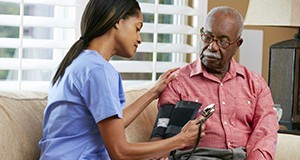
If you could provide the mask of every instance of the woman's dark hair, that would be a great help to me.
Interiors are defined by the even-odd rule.
[[[66,69],[72,62],[84,49],[88,47],[90,41],[93,39],[102,35],[112,28],[119,20],[127,18],[131,16],[137,16],[141,10],[139,5],[136,0],[90,0],[87,5],[81,19],[81,32],[82,36],[72,46],[65,56],[60,64],[58,69],[55,74],[52,80],[52,86],[56,83],[58,79],[64,75]]]

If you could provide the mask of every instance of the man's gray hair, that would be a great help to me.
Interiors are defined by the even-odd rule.
[[[214,19],[213,15],[217,12],[219,12],[223,13],[228,14],[236,18],[237,22],[237,23],[239,26],[238,36],[241,36],[242,34],[242,32],[244,28],[244,21],[242,15],[236,10],[230,7],[226,6],[220,6],[216,7],[211,10],[210,11],[207,16],[205,24],[206,26],[206,23],[210,23],[214,21]]]

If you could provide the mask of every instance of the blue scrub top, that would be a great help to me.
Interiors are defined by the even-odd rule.
[[[101,136],[98,130],[97,123],[109,117],[116,115],[120,118],[122,118],[122,110],[125,103],[125,98],[120,74],[115,70],[113,66],[104,59],[100,54],[95,51],[89,50],[84,50],[67,68],[63,77],[60,78],[55,84],[49,88],[48,99],[48,104],[44,112],[43,133],[43,138],[39,141],[39,146],[41,150],[41,154],[40,159],[45,160],[58,160],[62,159],[67,160],[81,160],[85,159],[94,160],[108,160],[110,159],[105,147]]]

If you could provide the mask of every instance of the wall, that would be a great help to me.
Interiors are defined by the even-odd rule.
[[[263,44],[262,73],[263,78],[267,81],[268,81],[268,68],[269,62],[268,64],[269,58],[269,47],[274,44],[285,40],[292,39],[297,32],[298,32],[298,28],[278,27],[272,27],[252,26],[245,26],[245,29],[263,30]],[[208,11],[212,9],[214,7],[223,5],[231,7],[236,9],[241,13],[243,17],[245,17],[249,1],[250,0],[208,0]]]

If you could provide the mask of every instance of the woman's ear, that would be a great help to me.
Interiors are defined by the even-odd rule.
[[[120,20],[119,20],[115,23],[114,28],[117,29],[120,27]]]
[[[114,28],[117,29],[119,28],[119,22],[117,22],[116,24],[115,22]]]

